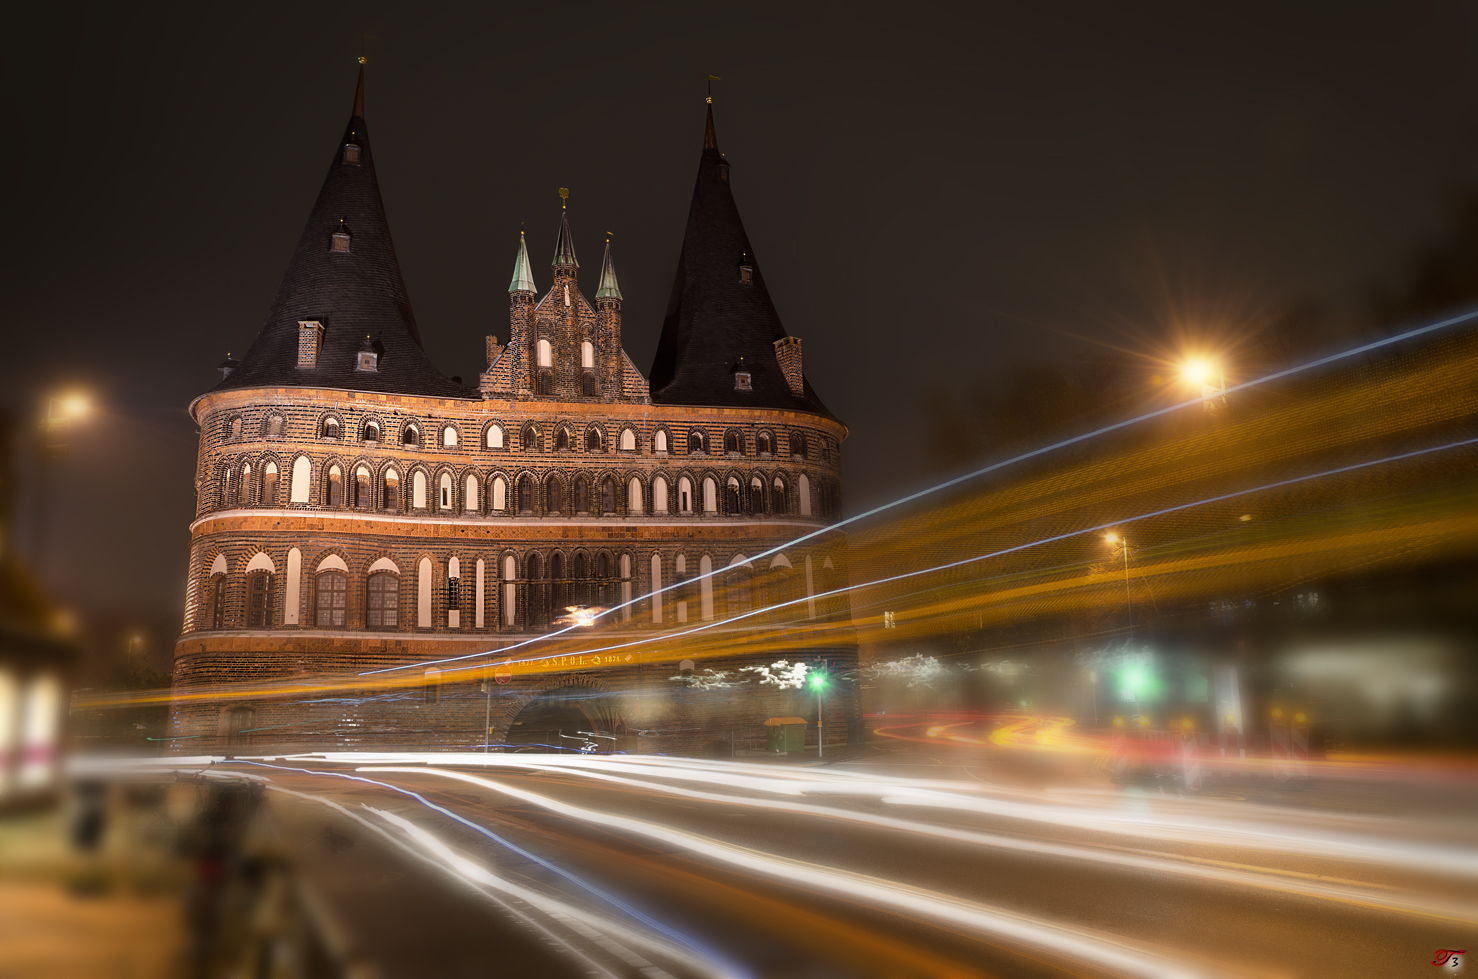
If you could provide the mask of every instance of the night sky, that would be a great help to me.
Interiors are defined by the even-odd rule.
[[[1288,303],[1306,299],[1354,322],[1444,224],[1455,194],[1478,179],[1478,9],[1460,4],[1321,5],[1049,4],[982,6],[766,4],[409,6],[253,3],[202,11],[197,4],[38,9],[9,18],[3,72],[3,400],[20,419],[34,418],[45,392],[79,384],[100,406],[43,476],[24,455],[21,550],[35,541],[35,490],[49,486],[44,577],[59,597],[86,614],[177,622],[183,603],[196,433],[184,410],[228,351],[243,354],[261,324],[348,118],[360,50],[369,55],[366,114],[395,243],[429,356],[444,372],[475,380],[488,332],[507,340],[507,286],[520,223],[526,225],[538,284],[547,289],[561,185],[567,188],[586,295],[593,294],[604,232],[613,232],[628,353],[645,373],[660,332],[701,147],[705,77],[713,73],[717,130],[751,240],[788,332],[804,338],[807,377],[853,433],[844,449],[849,509],[888,497],[923,478],[930,393],[977,391],[1023,362],[1070,362],[1106,344],[1152,363],[1187,334],[1215,340]]]

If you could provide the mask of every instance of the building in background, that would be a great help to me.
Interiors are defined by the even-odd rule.
[[[739,680],[744,666],[789,659],[855,664],[855,642],[805,645],[807,624],[847,620],[847,601],[827,595],[845,581],[845,540],[824,529],[840,505],[840,446],[848,432],[804,380],[801,340],[785,334],[740,219],[709,109],[700,164],[668,315],[650,377],[643,376],[622,347],[622,294],[608,240],[592,299],[582,289],[569,214],[562,209],[551,268],[542,291],[521,235],[509,287],[510,322],[505,344],[488,336],[486,372],[471,387],[436,370],[424,353],[383,210],[365,121],[362,70],[354,110],[265,324],[245,356],[221,364],[222,382],[190,405],[201,429],[185,618],[175,657],[175,692],[212,692],[203,699],[179,698],[169,735],[183,751],[270,744],[465,746],[494,742],[544,743],[579,732],[635,750],[697,750],[798,707],[786,688]],[[271,693],[303,679],[358,676],[378,670],[375,681],[306,700]],[[615,609],[578,634],[537,641],[593,608]],[[844,733],[856,699],[846,693],[827,700],[832,732]],[[487,684],[495,663],[515,661],[500,672],[508,687]],[[677,643],[663,638],[711,625]]]

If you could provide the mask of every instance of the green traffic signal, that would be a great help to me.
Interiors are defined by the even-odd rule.
[[[823,672],[816,671],[811,673],[809,679],[809,683],[812,688],[818,690],[824,689],[828,685],[829,679],[827,675]]]

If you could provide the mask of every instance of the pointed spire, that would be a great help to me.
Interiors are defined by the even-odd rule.
[[[703,145],[704,149],[717,149],[716,135],[713,117],[712,102],[711,97],[708,102],[706,125]]]
[[[509,288],[509,293],[522,292],[537,293],[532,273],[523,231],[521,229],[519,247],[516,255],[514,272]]]
[[[623,298],[619,288],[611,254],[609,236],[606,243],[599,286],[595,295],[595,299],[613,299],[619,301]]]
[[[364,102],[364,65],[366,60],[362,55],[359,60],[360,64],[358,75],[358,79],[352,114],[352,117],[363,118],[365,109]]]
[[[557,268],[563,266],[576,269],[580,266],[576,258],[571,234],[568,223],[567,201],[569,194],[568,188],[560,188],[560,195],[562,199],[561,225],[558,234],[552,267]]]

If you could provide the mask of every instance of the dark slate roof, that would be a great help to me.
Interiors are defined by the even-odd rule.
[[[652,402],[664,404],[731,407],[741,406],[803,411],[835,418],[806,382],[804,398],[795,396],[783,376],[772,344],[786,335],[746,234],[728,181],[721,178],[721,168],[729,166],[717,148],[711,106],[708,111],[702,156],[670,302],[650,376]],[[751,373],[752,391],[735,391],[733,374],[741,365]],[[745,264],[754,268],[752,284],[741,283],[739,268]]]
[[[336,144],[328,173],[262,329],[240,363],[214,390],[287,386],[319,387],[443,397],[474,397],[472,392],[444,376],[426,357],[393,246],[376,177],[373,155],[363,114],[363,72],[361,68],[353,113],[341,140]],[[317,368],[297,368],[299,320],[318,319],[325,325]],[[356,371],[357,353],[368,338],[382,350],[377,372]],[[332,252],[332,235],[342,229],[351,234],[349,253]],[[360,147],[359,164],[344,163],[344,146],[352,142]]]

